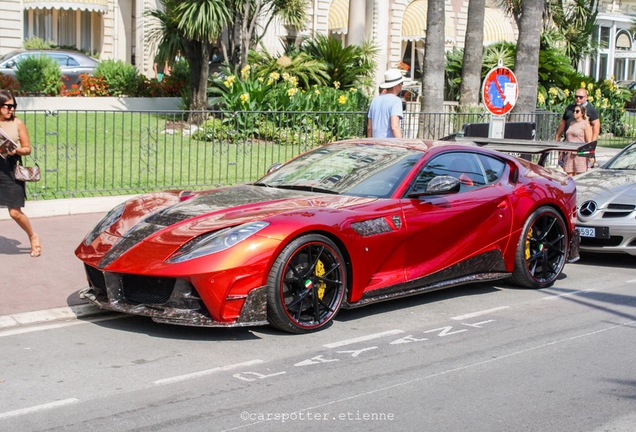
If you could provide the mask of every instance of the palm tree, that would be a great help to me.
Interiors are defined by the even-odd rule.
[[[422,94],[425,95],[422,99],[421,108],[422,113],[437,113],[443,105],[444,99],[444,73],[445,61],[444,47],[445,37],[444,33],[445,13],[445,0],[428,0],[428,7],[426,29],[425,52],[422,83]],[[421,138],[439,138],[439,134],[435,126],[438,122],[430,121],[429,116],[420,116],[420,122],[418,136]]]
[[[485,0],[469,0],[468,11],[468,17],[465,40],[465,44],[462,67],[460,90],[460,106],[478,106],[480,98],[481,78],[483,43],[483,33],[485,10]]]
[[[299,50],[308,54],[313,58],[321,61],[325,63],[327,67],[327,74],[331,83],[338,82],[340,88],[361,87],[366,87],[370,85],[372,75],[375,70],[375,56],[378,50],[372,43],[367,41],[360,45],[351,45],[343,47],[339,40],[325,35],[317,34],[314,38],[303,43]]]
[[[158,43],[160,54],[173,56],[176,54],[175,47],[179,47],[187,60],[190,67],[190,109],[194,111],[201,111],[207,109],[208,100],[207,89],[209,66],[213,44],[230,19],[229,11],[224,3],[217,0],[161,0],[162,10],[151,10],[147,13],[156,19],[148,35]]]
[[[535,110],[537,101],[539,55],[541,39],[542,19],[544,7],[544,0],[524,0],[519,25],[519,35],[515,60],[515,71],[519,88],[519,96],[513,111],[517,113],[524,112],[531,112]]]

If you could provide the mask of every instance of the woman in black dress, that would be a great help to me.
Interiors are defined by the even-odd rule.
[[[13,173],[16,164],[22,157],[31,154],[30,140],[27,129],[23,122],[14,116],[17,105],[16,101],[10,91],[0,89],[0,129],[17,144],[17,148],[0,155],[0,205],[8,208],[10,215],[26,233],[29,237],[31,249],[30,253],[31,257],[39,257],[41,253],[41,247],[38,235],[33,231],[29,219],[21,210],[25,203],[25,182],[15,180]]]

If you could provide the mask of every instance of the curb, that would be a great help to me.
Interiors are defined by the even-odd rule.
[[[9,315],[0,316],[0,330],[4,330],[14,328],[20,326],[33,325],[66,320],[64,321],[86,318],[107,313],[108,312],[92,304],[84,304],[82,305],[71,306]]]

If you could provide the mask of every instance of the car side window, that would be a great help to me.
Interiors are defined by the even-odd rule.
[[[64,55],[55,54],[51,54],[48,56],[54,60],[61,66],[66,66],[68,57]]]
[[[483,186],[487,184],[484,168],[481,163],[476,154],[467,152],[452,152],[439,155],[434,158],[425,165],[420,172],[415,181],[414,188],[419,191],[425,190],[429,183],[434,177],[441,176],[450,176],[458,179],[461,185],[460,192]]]
[[[506,164],[502,160],[486,155],[481,154],[477,156],[483,168],[487,183],[491,183],[498,182],[501,178],[504,172]]]

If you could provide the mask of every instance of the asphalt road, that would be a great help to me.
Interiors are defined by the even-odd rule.
[[[479,284],[342,312],[329,329],[309,335],[286,335],[268,327],[236,329],[204,329],[161,325],[144,318],[109,316],[0,330],[0,431],[322,431],[326,430],[369,431],[633,431],[636,420],[636,378],[633,360],[636,356],[636,275],[633,257],[592,255],[566,267],[565,276],[548,290],[525,290],[503,285]]]

